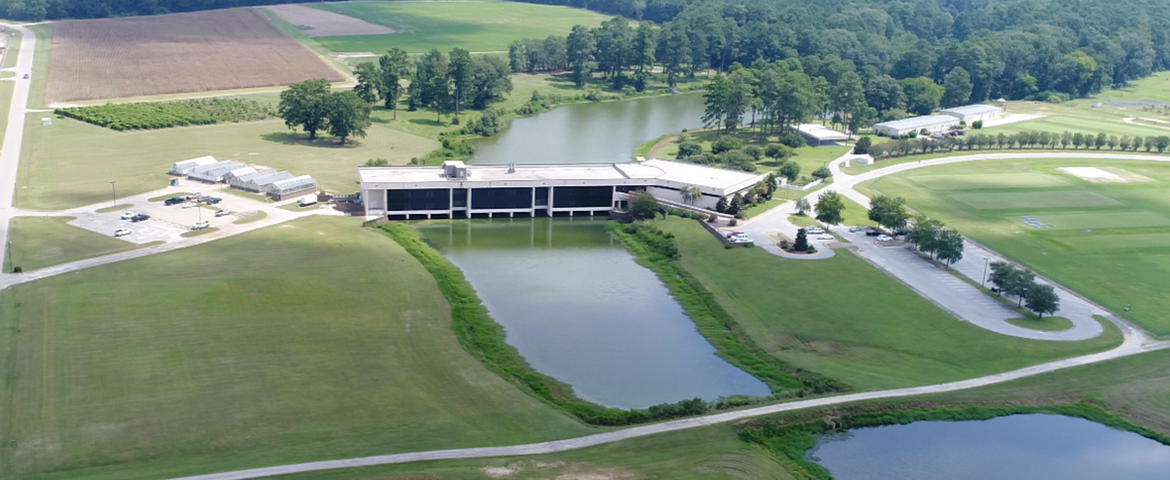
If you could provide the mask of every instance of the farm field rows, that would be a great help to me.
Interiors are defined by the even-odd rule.
[[[843,248],[831,259],[812,261],[786,260],[756,248],[726,250],[719,247],[719,242],[692,220],[671,218],[660,225],[675,236],[682,254],[681,265],[705,285],[765,351],[797,366],[841,380],[859,390],[873,390],[943,382],[1004,371],[1039,362],[1102,350],[1119,343],[1121,333],[1109,326],[1104,335],[1088,341],[1067,343],[1027,340],[995,334],[959,320]]]
[[[282,85],[313,78],[341,81],[343,77],[311,51],[273,25],[264,15],[252,9],[241,8],[154,16],[60,22],[54,25],[48,64],[48,83],[44,100],[50,104],[80,100],[116,98]]]
[[[152,479],[320,459],[421,450],[521,443],[583,435],[596,431],[522,393],[463,350],[452,331],[448,306],[429,273],[387,236],[361,229],[355,218],[314,217],[174,252],[127,261],[19,285],[0,293],[0,324],[5,332],[20,332],[0,339],[3,377],[0,430],[9,446],[0,460],[0,476],[52,479]]]
[[[1170,283],[1170,195],[1166,192],[1170,177],[1170,167],[1154,162],[1071,159],[1038,159],[971,162],[933,167],[880,178],[866,187],[879,193],[904,197],[911,208],[944,221],[965,235],[1120,314],[1128,304],[1133,310],[1125,315],[1156,335],[1170,335],[1170,298],[1161,290]],[[1056,169],[1063,167],[1110,167],[1149,177],[1153,182],[1121,183],[1092,183]],[[1033,216],[1047,228],[1028,227],[1020,221],[1023,216]],[[997,189],[987,185],[1013,173],[1019,176]]]
[[[392,28],[399,33],[383,35],[357,35],[330,37],[313,37],[319,45],[332,52],[371,52],[379,54],[396,47],[411,53],[424,53],[434,48],[446,53],[453,48],[462,48],[474,52],[507,52],[509,42],[523,38],[543,39],[551,35],[565,35],[577,24],[595,28],[608,17],[587,10],[516,2],[460,1],[456,7],[453,2],[435,1],[365,2],[320,3],[310,4],[313,8],[336,13]]]

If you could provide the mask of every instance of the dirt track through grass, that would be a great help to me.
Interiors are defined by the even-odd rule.
[[[45,97],[47,103],[233,89],[282,85],[317,77],[340,82],[343,78],[308,49],[286,34],[253,9],[234,9],[152,16],[71,21],[55,24],[49,61],[49,78]]]

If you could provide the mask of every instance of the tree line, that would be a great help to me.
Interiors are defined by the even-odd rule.
[[[1028,131],[1011,134],[976,134],[972,135],[892,139],[882,144],[868,146],[862,150],[855,149],[855,153],[868,153],[876,159],[940,152],[949,152],[957,150],[1014,149],[1069,149],[1080,150],[1084,149],[1135,152],[1139,151],[1165,153],[1170,147],[1170,135],[1154,136],[1120,136],[1103,133],[1091,134],[1065,132],[1061,133],[1034,131]]]
[[[353,91],[368,103],[382,102],[387,109],[392,109],[396,120],[401,97],[407,94],[407,109],[413,111],[424,107],[434,109],[440,121],[443,114],[453,114],[454,123],[459,123],[459,115],[465,106],[481,110],[512,91],[513,86],[509,76],[511,72],[507,62],[499,56],[474,56],[467,50],[455,48],[447,56],[435,48],[413,61],[403,49],[393,48],[373,62],[359,64],[354,70],[358,82]],[[402,83],[408,83],[410,87],[404,88]]]

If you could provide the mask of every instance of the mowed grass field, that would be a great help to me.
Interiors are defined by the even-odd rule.
[[[357,35],[313,38],[319,45],[332,52],[370,52],[381,54],[392,48],[401,48],[410,53],[424,53],[434,48],[446,53],[454,48],[462,48],[474,52],[506,52],[510,42],[524,38],[543,39],[551,35],[565,36],[576,24],[592,27],[598,26],[609,17],[586,10],[515,2],[483,1],[421,1],[313,3],[309,6],[392,28],[400,33],[377,35]]]
[[[54,479],[155,479],[314,460],[424,450],[521,443],[582,435],[596,431],[546,406],[495,375],[460,347],[450,324],[449,307],[428,272],[387,236],[361,229],[355,219],[314,217],[174,252],[127,261],[19,285],[0,293],[0,363],[5,381],[0,390],[0,434],[5,439],[0,462],[0,477]]]
[[[868,185],[875,192],[904,197],[912,208],[944,221],[967,236],[1116,312],[1128,317],[1156,335],[1170,335],[1170,297],[1163,291],[1170,282],[1170,166],[1157,162],[1071,159],[986,161],[931,167],[884,177]],[[1120,168],[1155,180],[1151,182],[1102,184],[1090,183],[1056,169],[1077,166]],[[1049,227],[1038,229],[1021,223],[1022,216],[1033,216]],[[1127,305],[1133,305],[1130,314],[1121,313]]]
[[[9,253],[10,257],[4,259],[3,272],[10,272],[13,267],[21,267],[23,271],[29,271],[82,259],[136,249],[143,246],[86,230],[67,224],[73,217],[14,217],[9,224],[9,244],[12,249]]]
[[[15,201],[18,208],[41,209],[60,209],[91,204],[109,198],[109,181],[117,181],[119,195],[142,193],[165,187],[168,177],[167,170],[172,163],[206,155],[290,171],[296,175],[308,174],[314,176],[323,188],[340,193],[351,193],[357,190],[356,168],[372,158],[386,158],[397,164],[405,164],[413,157],[424,155],[440,145],[437,141],[416,136],[375,123],[369,127],[367,137],[349,141],[344,147],[327,138],[308,143],[306,135],[289,131],[281,120],[176,128],[136,132],[120,132],[65,118],[55,118],[52,127],[40,126],[41,114],[29,114],[27,121]]]
[[[727,250],[698,224],[691,220],[672,219],[662,222],[662,227],[675,235],[682,253],[682,265],[708,288],[761,347],[777,357],[801,367],[841,380],[862,391],[944,382],[1000,372],[1040,362],[1102,350],[1120,343],[1120,332],[1108,325],[1105,334],[1093,340],[1069,343],[1025,340],[993,333],[958,320],[847,250],[839,250],[831,260],[801,261],[782,259],[757,248]]]
[[[45,96],[46,103],[221,90],[282,85],[315,78],[342,81],[344,77],[310,50],[275,26],[261,13],[253,9],[239,8],[177,14],[59,22],[54,26],[48,63],[48,84]]]

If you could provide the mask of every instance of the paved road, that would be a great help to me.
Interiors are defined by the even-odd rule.
[[[0,260],[5,258],[8,236],[9,221],[15,212],[12,207],[22,143],[31,79],[24,79],[24,75],[32,73],[33,54],[35,49],[36,39],[34,32],[20,26],[8,26],[20,32],[22,37],[15,67],[2,70],[14,72],[14,92],[9,106],[8,121],[0,154]]]

